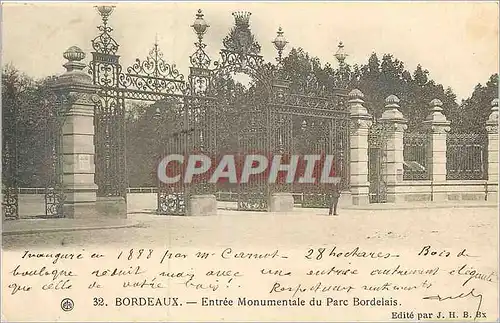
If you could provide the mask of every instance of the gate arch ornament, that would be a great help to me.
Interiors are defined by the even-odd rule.
[[[269,154],[285,153],[292,154],[334,154],[338,172],[342,178],[342,188],[347,189],[349,185],[349,115],[345,103],[347,90],[333,88],[327,89],[320,87],[315,75],[310,74],[306,80],[297,80],[290,77],[284,68],[282,52],[288,43],[280,27],[273,43],[278,53],[277,64],[267,63],[260,54],[261,47],[250,30],[250,12],[234,12],[234,25],[223,41],[219,60],[213,62],[205,50],[207,46],[203,39],[210,26],[205,20],[202,11],[198,10],[192,27],[197,37],[194,53],[190,57],[189,75],[186,80],[175,66],[166,62],[156,43],[145,60],[138,60],[123,71],[119,61],[118,51],[119,45],[111,36],[112,28],[107,24],[114,7],[98,6],[98,10],[103,22],[98,28],[100,34],[92,41],[93,51],[89,71],[93,77],[94,84],[98,85],[100,99],[96,107],[95,121],[96,131],[96,182],[99,188],[98,196],[126,196],[127,185],[125,147],[125,104],[128,99],[152,102],[164,101],[173,102],[165,112],[157,109],[156,118],[157,125],[171,130],[169,138],[158,138],[163,147],[159,155],[166,152],[186,155],[195,151],[210,155],[220,154],[234,148],[231,152],[243,154],[253,151]],[[273,192],[293,192],[304,194],[304,206],[327,206],[331,189],[318,185],[314,186],[270,185],[263,179],[245,187],[239,186],[238,208],[242,210],[269,210],[268,199]],[[180,184],[176,186],[158,187],[158,211],[163,214],[186,214],[189,196],[215,192],[216,186],[205,182],[193,184]],[[231,79],[232,73],[245,73],[254,80],[247,89]],[[237,136],[226,131],[236,126]]]

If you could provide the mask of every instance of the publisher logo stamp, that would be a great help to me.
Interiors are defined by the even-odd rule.
[[[68,298],[64,298],[61,302],[61,309],[66,312],[69,311],[73,310],[74,306],[74,303],[72,299]]]

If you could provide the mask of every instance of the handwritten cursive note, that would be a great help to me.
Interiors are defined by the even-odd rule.
[[[233,246],[200,249],[180,248],[137,247],[122,249],[98,248],[91,250],[61,250],[46,252],[27,250],[6,252],[7,260],[3,265],[6,296],[8,304],[31,303],[38,299],[53,300],[69,299],[79,306],[79,310],[120,318],[136,308],[143,308],[160,319],[166,310],[170,318],[192,317],[193,313],[200,310],[211,317],[222,307],[228,316],[236,309],[251,308],[265,316],[282,308],[287,308],[288,313],[296,313],[297,309],[304,308],[317,317],[326,317],[341,307],[345,313],[371,313],[382,320],[412,320],[459,319],[484,320],[496,315],[494,307],[498,273],[481,266],[480,251],[467,248],[440,248],[427,244],[404,252],[377,247],[335,244],[328,246],[313,246],[297,250],[244,248]],[[51,303],[45,306],[53,307],[52,316],[58,312],[57,306]],[[41,318],[48,314],[41,310]]]

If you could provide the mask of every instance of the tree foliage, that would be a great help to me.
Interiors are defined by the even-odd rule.
[[[480,133],[485,131],[485,123],[491,112],[491,102],[494,98],[498,98],[499,77],[497,72],[491,76],[485,85],[477,84],[471,96],[462,102],[458,110],[458,113],[460,117],[455,119],[455,123],[452,128],[455,131],[470,133]]]
[[[24,187],[44,187],[51,184],[54,179],[54,146],[57,133],[57,126],[55,97],[49,87],[53,77],[36,80],[20,72],[13,65],[6,65],[2,71],[2,118],[3,172],[2,176],[8,180],[12,180],[12,174],[5,173],[9,168],[8,162],[17,163],[18,172],[16,179],[19,186]]]
[[[392,94],[396,95],[400,100],[401,111],[408,121],[408,131],[416,131],[421,130],[423,122],[429,113],[429,102],[436,97],[442,101],[445,115],[452,120],[459,118],[456,96],[450,88],[445,88],[430,78],[429,71],[418,65],[413,72],[406,69],[404,63],[390,54],[383,55],[381,60],[375,52],[370,56],[366,64],[350,66],[346,64],[343,69],[333,69],[330,64],[321,65],[319,59],[310,57],[302,48],[291,50],[289,55],[283,62],[288,75],[293,81],[295,88],[311,87],[324,88],[326,93],[338,87],[357,88],[364,93],[367,108],[371,114],[378,118],[382,115],[385,105],[385,99]]]

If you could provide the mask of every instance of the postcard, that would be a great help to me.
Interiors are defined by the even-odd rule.
[[[2,321],[9,322],[171,322],[245,321],[250,322],[499,322],[498,245],[498,2],[437,2],[118,2],[114,3],[2,2]]]

